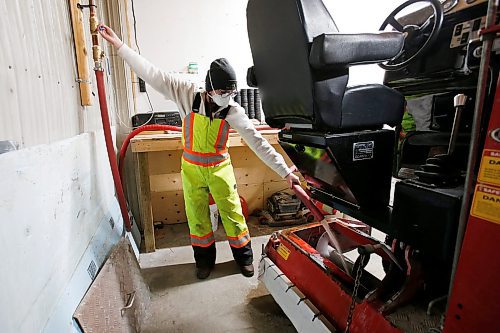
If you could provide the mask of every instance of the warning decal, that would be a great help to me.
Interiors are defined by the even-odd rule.
[[[500,151],[496,150],[485,150],[483,155],[479,172],[478,179],[481,182],[483,182],[496,185],[500,185]]]
[[[495,223],[500,224],[500,189],[495,188],[481,185],[477,185],[472,205],[471,211],[471,215]]]
[[[278,254],[286,260],[287,260],[290,254],[290,250],[282,244],[279,244],[278,248],[277,249]]]

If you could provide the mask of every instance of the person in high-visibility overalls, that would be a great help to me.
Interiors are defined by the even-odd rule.
[[[299,179],[286,164],[283,158],[260,134],[246,115],[243,108],[231,99],[237,93],[237,84],[235,72],[226,59],[222,58],[212,62],[205,81],[205,91],[197,91],[196,86],[158,69],[123,43],[110,28],[103,25],[100,28],[101,35],[118,49],[118,54],[128,63],[135,73],[167,98],[176,102],[183,121],[183,152],[181,166],[182,181],[186,211],[197,270],[197,277],[201,279],[208,277],[215,264],[216,254],[215,240],[210,219],[209,202],[209,194],[211,194],[218,208],[233,256],[243,275],[250,277],[254,274],[252,249],[250,235],[243,214],[230,157],[227,148],[229,129],[234,128],[257,155],[270,167],[282,177],[287,179],[288,184],[299,183]]]

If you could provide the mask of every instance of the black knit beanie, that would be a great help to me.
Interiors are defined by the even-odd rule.
[[[221,89],[224,90],[237,90],[237,84],[236,75],[233,68],[225,58],[215,59],[211,64],[205,80],[205,90],[208,91]]]

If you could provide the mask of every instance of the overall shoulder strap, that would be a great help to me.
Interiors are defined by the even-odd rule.
[[[227,107],[220,112],[220,117],[221,119],[225,119],[226,118],[228,113],[231,108],[231,106],[229,106]]]
[[[201,102],[201,94],[199,91],[195,96],[192,107],[192,111],[195,113],[199,113]]]

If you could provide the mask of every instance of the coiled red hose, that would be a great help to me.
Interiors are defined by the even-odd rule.
[[[144,131],[164,131],[168,130],[172,131],[181,132],[183,128],[169,125],[161,125],[155,124],[153,125],[144,125],[135,129],[130,133],[128,135],[122,144],[119,154],[119,160],[118,165],[120,178],[123,183],[123,168],[125,156],[131,139],[137,135]]]
[[[119,159],[118,164],[119,172],[122,183],[123,183],[123,168],[125,156],[131,139],[137,135],[144,131],[165,131],[169,130],[170,131],[181,132],[183,128],[179,127],[170,125],[164,125],[155,124],[151,125],[144,125],[135,129],[130,133],[128,135],[124,141],[121,147],[119,154]],[[256,130],[274,130],[266,124],[261,126],[256,126]],[[231,128],[230,132],[232,133],[237,132]]]

